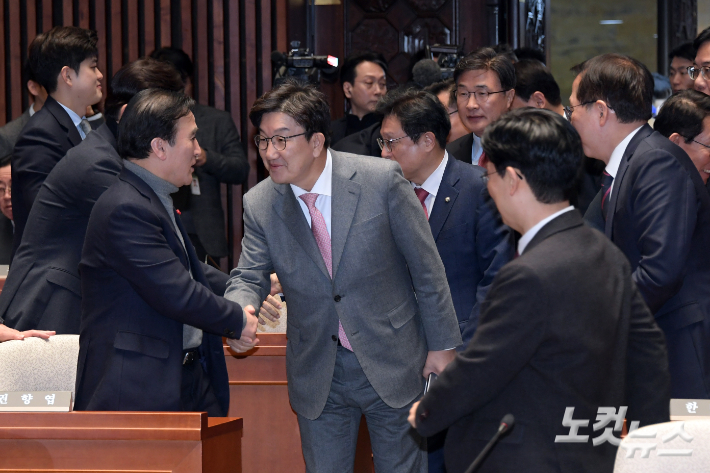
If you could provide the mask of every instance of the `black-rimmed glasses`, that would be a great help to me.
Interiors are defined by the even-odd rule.
[[[491,92],[489,91],[478,91],[470,92],[465,90],[461,91],[455,90],[454,93],[457,101],[460,99],[466,103],[469,101],[471,96],[475,97],[477,103],[486,103],[488,100],[490,95],[508,92],[510,89],[506,90],[496,91]]]
[[[595,103],[595,101],[591,101],[572,106],[566,106],[563,108],[565,115],[566,119],[571,122],[571,116],[574,108],[581,106],[590,104]]]
[[[690,66],[686,69],[691,80],[695,80],[697,77],[702,76],[702,78],[706,80],[710,80],[710,66],[702,66],[698,67],[694,66]]]
[[[285,149],[286,147],[287,140],[296,137],[301,136],[307,134],[304,132],[299,134],[287,136],[275,135],[271,137],[266,137],[259,135],[254,136],[254,141],[258,149],[263,150],[267,150],[269,141],[270,141],[275,149],[281,151]]]
[[[692,141],[698,144],[699,144],[704,147],[710,149],[710,145],[705,144],[694,139]]]
[[[490,172],[486,171],[485,173],[480,176],[485,185],[486,184],[487,184],[489,180],[491,175],[498,173],[498,171],[494,171]],[[521,180],[523,180],[523,176],[516,170],[515,173],[517,177]]]

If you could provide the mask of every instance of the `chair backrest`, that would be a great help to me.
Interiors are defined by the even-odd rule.
[[[32,337],[23,340],[9,341],[0,343],[0,391],[74,391],[75,386],[79,345],[79,335],[56,335],[47,340]]]
[[[614,473],[690,473],[710,471],[710,420],[694,420],[663,423],[647,426],[632,432],[623,439],[617,452],[614,469]]]

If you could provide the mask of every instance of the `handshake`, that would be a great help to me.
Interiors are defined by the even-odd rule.
[[[259,340],[256,336],[256,332],[258,323],[264,324],[265,322],[259,319],[254,308],[251,304],[243,308],[246,322],[239,339],[227,339],[227,343],[232,349],[238,353],[242,353],[250,350],[258,344]],[[271,289],[270,294],[262,305],[260,313],[263,316],[274,322],[278,321],[279,315],[279,309],[281,309],[281,303],[274,296],[283,290],[276,274],[272,272],[271,277]]]

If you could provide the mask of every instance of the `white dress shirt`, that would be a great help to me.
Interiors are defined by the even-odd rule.
[[[473,138],[472,151],[472,164],[478,165],[480,158],[483,153],[482,145],[481,140],[478,136],[472,133]]]
[[[433,208],[436,197],[448,160],[448,154],[445,150],[444,156],[440,164],[428,178],[424,182],[421,186],[418,186],[414,183],[410,181],[413,188],[421,187],[422,188],[429,193],[424,202],[427,210],[427,215],[430,216]]]
[[[304,194],[309,193],[319,194],[314,206],[320,211],[324,218],[329,236],[331,236],[331,214],[332,192],[332,157],[329,149],[327,155],[326,163],[323,171],[314,185],[311,191],[307,191],[293,184],[290,185],[308,223],[309,227],[311,226],[311,218],[306,203],[298,197]]]
[[[82,129],[80,125],[82,121],[85,117],[81,117],[72,110],[65,106],[59,102],[57,102],[69,115],[73,123],[77,129],[83,141],[86,137],[86,135]]]
[[[616,175],[617,175],[621,160],[631,140],[642,127],[642,126],[633,131],[617,145],[611,155],[609,162],[604,170],[615,179],[612,182],[611,189],[609,192],[609,197],[613,191],[616,180]]]
[[[571,205],[547,217],[539,222],[526,232],[520,239],[518,243],[518,254],[522,255],[525,249],[530,242],[539,231],[542,228],[549,222],[561,215],[574,209]]]

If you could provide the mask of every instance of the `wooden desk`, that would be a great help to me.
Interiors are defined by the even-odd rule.
[[[243,459],[244,471],[250,473],[270,473],[279,472],[298,473],[305,472],[305,465],[302,454],[297,418],[289,404],[285,360],[286,350],[286,334],[268,333],[258,333],[260,345],[248,352],[237,356],[225,345],[225,353],[230,385],[230,405],[229,416],[238,416],[244,418]],[[374,473],[369,435],[363,417],[361,424],[355,463],[355,473]]]
[[[113,473],[167,473],[212,473],[241,472],[241,452],[242,418],[208,418],[206,413],[136,412],[72,412],[68,413],[0,413],[0,472],[68,472],[109,471]]]

